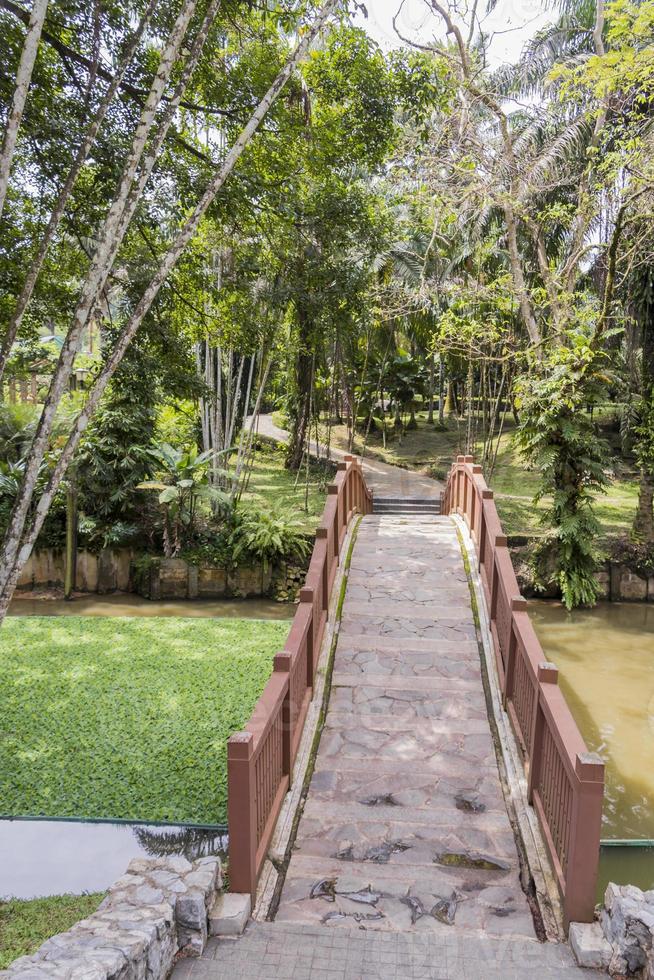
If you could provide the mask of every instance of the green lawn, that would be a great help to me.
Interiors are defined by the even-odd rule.
[[[96,910],[103,897],[103,893],[79,895],[66,895],[28,900],[18,900],[0,901],[0,970],[5,969],[15,958],[33,953],[49,937],[68,930],[80,919],[87,916]]]
[[[327,484],[332,480],[332,473],[322,465],[311,463],[309,470],[309,481],[308,504],[305,510],[305,496],[306,470],[304,465],[298,479],[297,474],[284,467],[284,450],[275,448],[264,443],[256,453],[248,488],[243,497],[243,501],[250,501],[260,509],[289,514],[296,520],[302,530],[314,534],[324,509]]]
[[[538,506],[532,502],[538,483],[538,474],[525,468],[513,440],[514,425],[512,419],[507,418],[501,439],[496,468],[490,482],[496,496],[497,507],[506,533],[512,535],[524,534],[535,535],[542,533],[538,515],[547,505],[544,499]],[[430,473],[435,476],[444,476],[465,439],[465,425],[449,419],[445,430],[426,424],[426,413],[420,412],[417,416],[418,428],[405,432],[401,443],[391,436],[384,448],[380,433],[372,433],[368,438],[366,453],[386,462]],[[596,512],[602,528],[603,541],[629,531],[636,510],[638,487],[636,480],[619,478],[611,481],[606,495],[600,495],[597,500]],[[332,430],[332,443],[342,448],[346,445],[347,432],[344,426],[334,426]],[[358,433],[355,442],[355,452],[361,452],[363,439]],[[611,421],[616,408],[612,406],[605,411],[607,423]]]
[[[0,632],[0,687],[3,696],[0,717],[0,809],[3,815],[77,816],[213,823],[226,822],[226,738],[245,724],[270,674],[273,654],[282,646],[288,631],[288,622],[175,618],[90,618],[7,617]]]

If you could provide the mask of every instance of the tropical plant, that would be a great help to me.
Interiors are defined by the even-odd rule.
[[[201,503],[227,510],[231,507],[231,499],[229,495],[210,485],[208,472],[215,454],[211,450],[199,454],[194,448],[177,449],[167,444],[163,444],[151,453],[162,471],[162,480],[142,481],[137,489],[157,491],[159,503],[163,511],[163,544],[165,557],[176,557],[193,536]]]
[[[595,604],[598,588],[595,573],[598,557],[595,543],[600,529],[593,508],[594,495],[605,491],[608,481],[606,473],[609,446],[600,437],[588,409],[604,398],[609,380],[607,354],[598,351],[582,336],[576,335],[570,347],[562,346],[552,350],[543,369],[522,378],[518,387],[521,412],[521,422],[517,437],[525,462],[540,473],[540,485],[535,501],[545,498],[549,500],[540,520],[546,533],[533,554],[542,585],[547,569],[560,588],[566,607]]]
[[[294,558],[299,559],[306,557],[310,549],[308,541],[299,529],[298,522],[287,514],[271,512],[267,513],[244,508],[238,514],[238,521],[231,536],[232,556],[234,562],[245,556],[260,560],[266,565],[277,560]]]

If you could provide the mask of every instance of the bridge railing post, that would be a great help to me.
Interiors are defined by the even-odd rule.
[[[253,901],[256,894],[257,877],[256,856],[258,836],[257,832],[255,770],[253,757],[254,749],[254,735],[250,732],[237,732],[230,737],[227,744],[228,764],[228,789],[229,863],[230,891],[250,894]]]
[[[566,884],[564,900],[564,925],[566,932],[572,921],[592,922],[594,917],[595,897],[597,882],[602,816],[602,806],[604,790],[604,765],[597,753],[585,753],[576,755],[575,770],[577,781],[573,798],[573,806],[570,833],[570,845],[566,863]]]

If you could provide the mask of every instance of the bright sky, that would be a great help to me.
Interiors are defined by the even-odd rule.
[[[546,13],[544,0],[498,0],[496,7],[489,16],[483,17],[483,31],[493,35],[489,50],[489,62],[493,68],[503,63],[516,61],[526,40],[552,17],[552,12]],[[404,36],[420,43],[429,43],[434,36],[442,38],[444,33],[440,19],[432,14],[426,0],[404,0],[398,20],[398,27]],[[401,0],[363,0],[368,11],[367,21],[360,13],[355,20],[385,49],[401,46],[401,42],[394,30],[392,20],[400,6]],[[481,0],[479,10],[485,9],[485,1]]]

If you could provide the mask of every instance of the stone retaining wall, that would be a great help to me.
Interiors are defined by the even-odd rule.
[[[607,561],[602,564],[597,573],[599,588],[599,599],[613,601],[645,601],[654,602],[654,576],[639,575],[623,562]],[[529,564],[530,546],[524,546],[521,542],[520,546],[510,546],[517,579],[522,595],[527,597],[560,599],[560,591],[556,585],[541,591],[535,589],[532,570]]]
[[[75,924],[69,931],[51,937],[32,955],[19,958],[0,974],[0,980],[164,980],[172,968],[177,954],[201,955],[207,941],[208,915],[222,886],[221,863],[218,857],[200,858],[192,863],[179,855],[159,858],[132,860],[123,876],[115,882],[96,912]]]
[[[145,561],[134,562],[134,553],[129,549],[104,549],[97,555],[87,551],[80,551],[77,560],[76,591],[103,594],[114,592],[134,592],[150,599],[243,598],[270,595],[282,601],[293,601],[305,579],[306,569],[284,561],[274,565],[239,566],[235,569],[197,566],[182,559],[153,558]],[[49,549],[34,552],[27,562],[18,583],[18,589],[25,590],[40,588],[64,588],[65,553]]]
[[[130,591],[132,553],[131,549],[104,549],[98,554],[83,550],[78,553],[75,587],[77,591],[103,594],[115,591]],[[25,565],[18,582],[18,590],[31,589],[40,587],[55,588],[64,588],[65,556],[64,552],[51,549],[43,549],[32,553]]]
[[[641,980],[654,980],[654,890],[644,892],[635,886],[620,886],[610,883],[606,890],[603,907],[600,916],[601,929],[613,950],[608,970],[613,977],[637,977]]]

